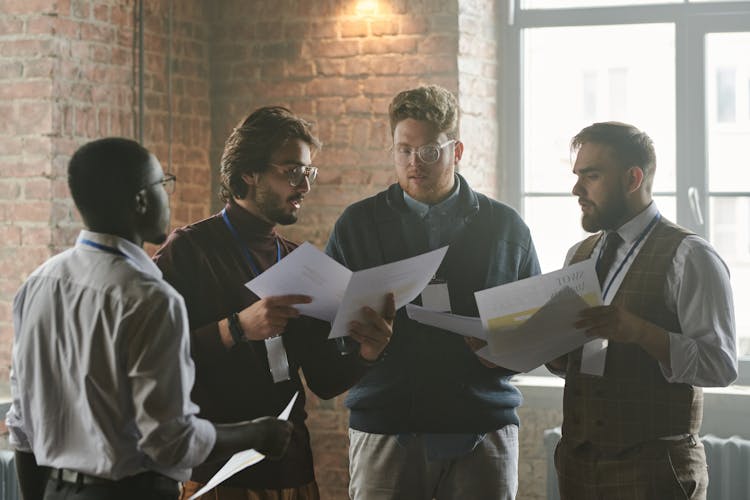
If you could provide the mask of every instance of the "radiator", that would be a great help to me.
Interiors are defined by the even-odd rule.
[[[701,438],[705,448],[709,473],[709,482],[707,500],[750,500],[750,441],[737,436],[733,436],[727,439],[721,438],[711,435],[706,435]],[[559,495],[553,457],[555,447],[561,436],[559,427],[544,431],[544,443],[547,459],[547,500],[559,500]]]
[[[20,494],[18,488],[17,479],[14,461],[14,453],[9,450],[0,450],[0,500],[20,500]]]

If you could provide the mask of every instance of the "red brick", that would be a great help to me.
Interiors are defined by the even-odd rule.
[[[71,0],[71,14],[75,17],[81,19],[88,19],[90,16],[90,0]]]
[[[0,323],[6,323],[6,332],[9,332],[6,335],[0,334],[0,339],[5,338],[12,338],[12,329],[9,324],[12,320],[12,297],[8,298],[0,301]],[[19,285],[20,284],[16,286],[16,291]],[[15,292],[12,294],[15,295]]]
[[[55,12],[55,5],[50,5],[49,0],[3,0],[0,4],[0,14],[20,15],[25,14],[37,14],[51,12]]]
[[[32,98],[47,98],[51,96],[52,92],[52,82],[49,80],[23,80],[4,84],[0,88],[0,99],[9,100]]]
[[[340,32],[342,38],[361,37],[366,37],[369,33],[369,23],[364,20],[344,20],[340,22]]]
[[[0,200],[15,200],[20,198],[21,188],[21,183],[17,180],[0,180]],[[3,241],[0,237],[0,242]]]
[[[56,45],[52,39],[20,39],[18,40],[7,40],[0,44],[0,56],[19,58],[24,58],[46,56],[51,56],[55,55],[56,49]]]
[[[342,78],[318,78],[308,83],[306,87],[307,95],[314,96],[340,96],[345,97],[354,96],[359,94],[359,81]]]
[[[307,42],[310,44],[309,51],[317,58],[342,57],[351,57],[359,54],[360,48],[360,42],[355,40],[339,40],[333,41],[323,40],[319,42]]]
[[[48,222],[50,218],[51,208],[51,202],[47,201],[34,201],[32,202],[18,202],[9,207],[8,213],[9,211],[10,220],[17,222]]]
[[[372,100],[367,98],[363,96],[358,96],[352,98],[346,99],[345,102],[346,113],[366,113],[368,114],[373,112],[372,104]]]
[[[423,16],[416,16],[410,15],[401,17],[400,25],[400,33],[403,35],[419,35],[429,33],[429,22],[427,18]]]
[[[16,134],[32,134],[39,133],[43,134],[51,132],[52,128],[51,119],[51,103],[39,100],[41,101],[22,102],[16,105],[11,121],[14,122]]]
[[[18,17],[13,17],[5,15],[0,15],[0,34],[6,35],[13,34],[17,34],[22,32],[24,23],[22,19]],[[2,7],[5,3],[0,3],[0,14],[3,14]],[[22,0],[16,0],[16,2],[22,2]]]
[[[36,78],[38,77],[51,78],[55,70],[58,66],[58,62],[56,59],[48,58],[43,58],[41,59],[36,59],[23,61],[22,69],[24,78]],[[4,73],[1,68],[0,69],[0,74]],[[10,73],[5,73],[7,75]]]
[[[420,54],[440,54],[444,53],[455,54],[458,46],[458,41],[455,35],[431,35],[420,41],[418,49]]]
[[[315,61],[316,71],[319,76],[343,76],[348,74],[347,69],[348,61],[337,59],[319,59]]]
[[[370,25],[371,29],[372,36],[395,35],[399,34],[400,30],[398,21],[394,18],[390,17],[382,20],[373,20]]]
[[[401,54],[414,53],[417,49],[417,39],[410,37],[384,37],[364,40],[362,43],[362,54]]]
[[[51,191],[51,183],[50,179],[26,179],[23,183],[24,200],[46,200],[50,199]]]
[[[0,227],[0,242],[2,242],[2,247],[7,248],[16,246],[20,246],[21,242],[21,228],[16,225],[2,224]]]
[[[110,7],[107,5],[95,5],[93,14],[95,19],[102,22],[110,22]]]
[[[31,247],[21,247],[6,249],[3,253],[3,259],[0,259],[0,276],[10,279],[25,279],[31,272],[45,261],[50,255],[49,250],[43,246],[35,246]]]
[[[21,245],[26,246],[40,246],[49,245],[52,239],[51,234],[52,231],[50,227],[45,225],[46,226],[36,227],[26,226],[22,228],[21,235]]]
[[[54,29],[53,28],[55,19],[49,16],[39,16],[35,17],[29,18],[26,24],[25,34],[34,35],[43,35],[45,34],[50,35],[54,33]]]

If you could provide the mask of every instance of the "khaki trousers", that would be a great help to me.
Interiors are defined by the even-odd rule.
[[[470,453],[457,458],[431,461],[427,459],[421,435],[417,435],[405,446],[399,444],[395,435],[371,434],[350,429],[350,478],[349,495],[354,500],[514,500],[518,487],[518,426],[509,425],[488,434]]]

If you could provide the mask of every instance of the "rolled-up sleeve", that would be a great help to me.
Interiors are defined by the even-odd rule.
[[[692,236],[684,239],[676,253],[673,268],[668,276],[667,293],[678,315],[682,329],[681,333],[670,332],[670,366],[661,365],[662,373],[669,382],[689,384],[704,387],[722,387],[731,384],[737,377],[736,335],[732,293],[728,268],[713,248],[702,239]]]

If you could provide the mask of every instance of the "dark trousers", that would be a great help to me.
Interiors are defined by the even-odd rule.
[[[163,483],[170,483],[162,477],[159,485],[155,488],[154,473],[146,473],[116,481],[109,481],[96,484],[86,484],[82,481],[75,482],[60,481],[53,472],[48,481],[45,489],[44,500],[177,500],[179,496],[179,485],[174,481],[174,488],[165,488]]]
[[[704,447],[696,435],[680,440],[654,440],[614,452],[605,452],[588,443],[569,443],[563,438],[555,450],[555,464],[557,472],[561,500],[705,500],[708,481],[708,475]]]

